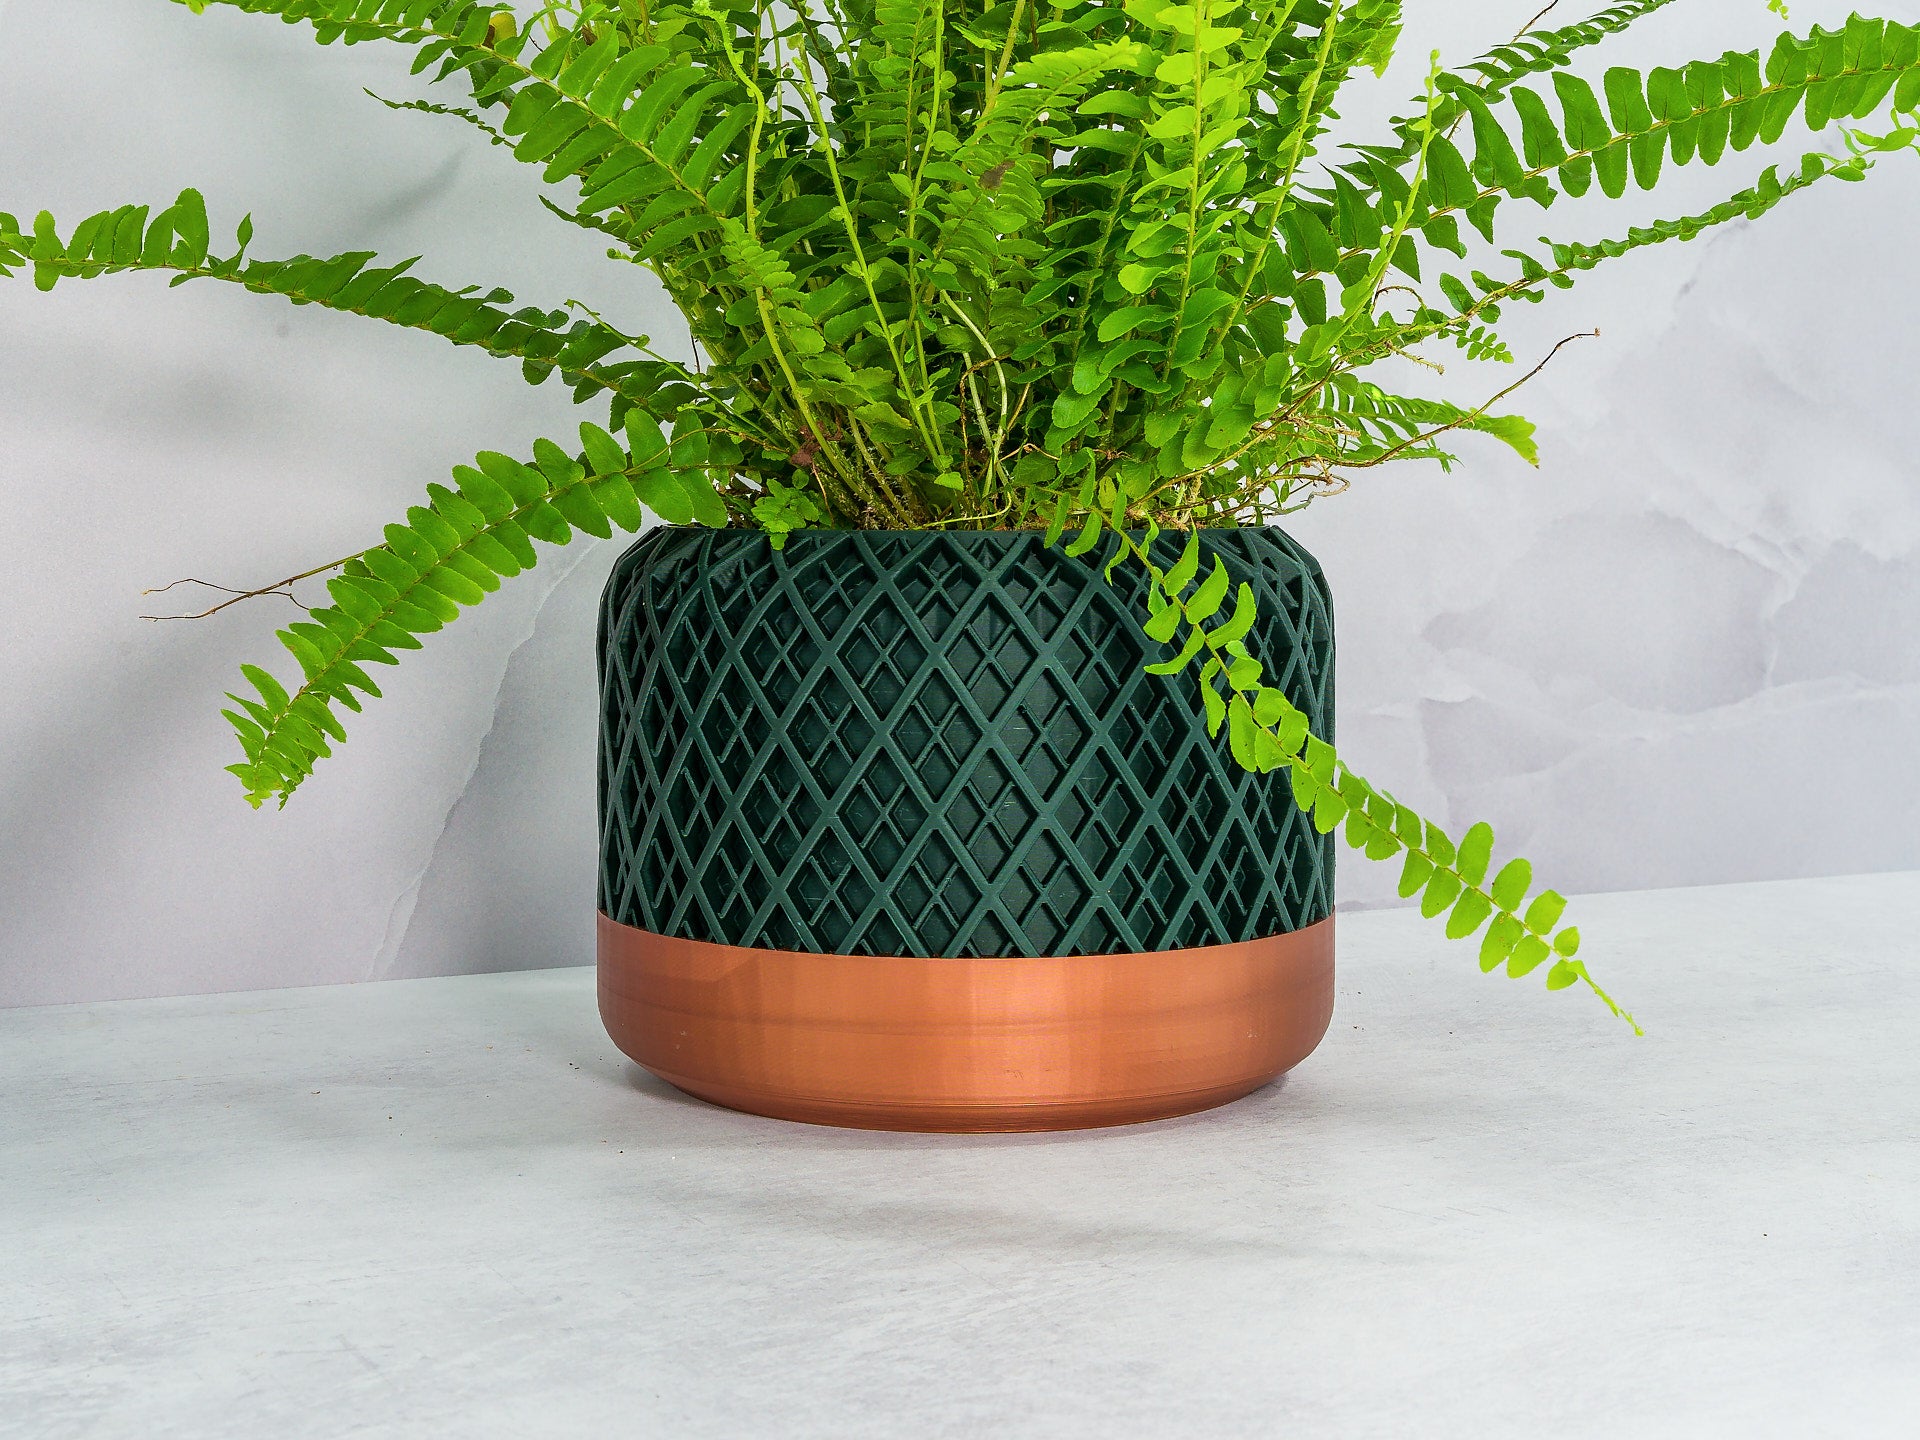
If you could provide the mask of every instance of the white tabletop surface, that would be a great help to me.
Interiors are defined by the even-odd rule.
[[[1213,1114],[1113,1131],[1022,1137],[929,1137],[838,1131],[742,1116],[684,1098],[623,1061],[598,1027],[589,969],[0,1012],[0,1436],[287,1440],[430,1436],[835,1437],[1472,1437],[1910,1437],[1920,1434],[1920,873],[1588,897],[1575,903],[1589,961],[1648,1028],[1638,1040],[1588,996],[1479,974],[1472,952],[1407,911],[1342,915],[1335,1026],[1320,1050],[1284,1082]]]

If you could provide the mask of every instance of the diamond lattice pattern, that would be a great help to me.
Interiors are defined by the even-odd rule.
[[[1093,557],[1069,558],[1031,532],[799,532],[778,553],[756,532],[667,528],[645,534],[614,567],[601,614],[601,909],[618,921],[663,934],[729,944],[828,953],[928,956],[1062,955],[1145,951],[1241,941],[1305,927],[1331,912],[1334,838],[1316,834],[1294,803],[1284,773],[1249,775],[1205,729],[1192,672],[1170,679],[1142,673],[1163,651],[1140,633],[1144,577],[1123,565],[1109,587]],[[1255,588],[1261,617],[1248,642],[1274,682],[1332,738],[1332,606],[1318,563],[1278,529],[1207,531],[1202,546]]]

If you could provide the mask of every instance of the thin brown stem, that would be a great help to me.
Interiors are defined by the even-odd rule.
[[[1527,21],[1512,37],[1515,42],[1534,29],[1540,20],[1557,7],[1558,0],[1550,0],[1547,4]]]
[[[162,593],[182,585],[194,585],[227,594],[229,598],[201,612],[175,615],[141,615],[141,619],[155,621],[204,619],[242,601],[272,595],[280,595],[305,610],[311,610],[292,594],[290,587],[297,582],[342,567],[363,553],[357,552],[255,589],[239,589],[192,577],[188,577],[141,591],[143,596]]]

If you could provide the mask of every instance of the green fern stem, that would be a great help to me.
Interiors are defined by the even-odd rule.
[[[1314,65],[1302,87],[1299,119],[1287,138],[1288,158],[1268,209],[1262,213],[1255,231],[1258,237],[1255,250],[1245,267],[1245,276],[1223,330],[1230,333],[1244,313],[1251,289],[1264,270],[1266,257],[1278,230],[1278,219],[1292,193],[1297,169],[1314,113],[1314,100],[1331,56],[1338,10],[1336,5],[1322,34]]]
[[[830,137],[830,131],[816,87],[805,65],[793,72],[819,140],[820,154],[835,197],[853,262],[850,270],[863,284],[876,316],[884,317],[885,312],[874,284],[874,271],[864,251],[854,207],[850,204]],[[918,392],[892,329],[882,323],[881,334],[915,426],[934,465],[943,470],[950,468],[945,450],[929,412],[931,398]],[[892,490],[883,468],[876,475],[876,484],[891,495]]]

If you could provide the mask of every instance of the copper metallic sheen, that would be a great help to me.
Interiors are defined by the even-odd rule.
[[[647,1070],[687,1093],[738,1110],[806,1122],[874,1129],[971,1132],[1069,1129],[1131,1123],[1189,1113],[1237,1099],[1277,1078],[1305,1058],[1326,1033],[1333,1006],[1333,920],[1250,942],[1151,952],[1032,958],[911,958],[796,953],[667,937],[616,922],[602,913],[598,920],[598,992],[602,1018],[619,1049]]]

